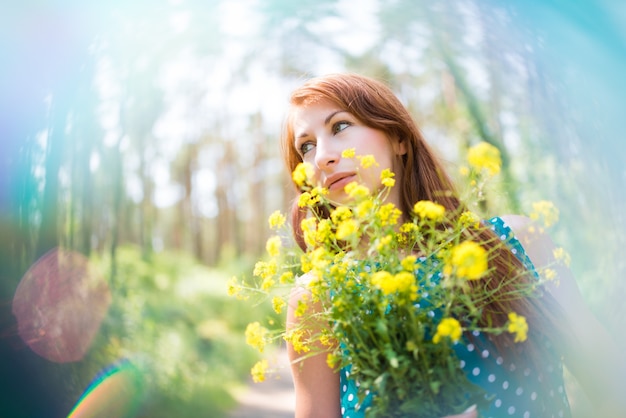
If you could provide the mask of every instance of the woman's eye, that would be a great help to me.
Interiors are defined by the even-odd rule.
[[[338,133],[342,131],[348,127],[352,124],[346,121],[341,121],[336,123],[332,125],[332,130],[334,134]]]
[[[313,149],[314,145],[314,144],[310,142],[306,142],[302,144],[301,144],[299,148],[300,154],[303,156],[311,150]]]

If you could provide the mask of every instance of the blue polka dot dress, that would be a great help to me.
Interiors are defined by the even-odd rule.
[[[488,409],[479,410],[480,417],[491,418],[517,417],[524,418],[546,417],[571,418],[570,406],[564,387],[562,362],[550,344],[546,340],[546,352],[551,354],[542,371],[524,364],[517,364],[498,355],[493,345],[487,337],[476,331],[470,340],[467,336],[454,346],[461,367],[466,373],[469,380],[484,389],[492,397]],[[340,370],[341,411],[344,418],[365,418],[365,411],[372,401],[372,396],[368,393],[361,405],[358,399],[359,383],[350,376],[350,365]],[[532,264],[510,229],[501,219],[496,217],[489,220],[492,230],[509,245],[510,250],[523,262],[526,267],[534,271]]]

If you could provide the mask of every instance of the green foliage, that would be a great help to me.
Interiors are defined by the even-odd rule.
[[[328,190],[306,184],[308,164],[303,162],[294,169],[293,177],[303,190],[297,203],[314,214],[301,222],[306,250],[302,252],[282,245],[279,228],[284,227],[285,216],[272,216],[269,222],[279,233],[268,240],[267,251],[271,258],[257,262],[253,280],[231,281],[231,293],[239,298],[262,296],[264,300],[274,292],[287,294],[293,283],[290,267],[284,260],[297,259],[304,274],[297,282],[300,294],[297,305],[292,302],[294,319],[287,330],[266,329],[257,320],[246,328],[247,343],[263,352],[267,344],[278,339],[286,339],[303,359],[313,355],[325,354],[329,366],[338,370],[349,367],[349,375],[357,381],[359,403],[368,417],[439,417],[459,413],[472,405],[488,407],[488,394],[469,379],[459,362],[454,346],[472,331],[496,337],[507,344],[526,341],[529,327],[524,316],[518,314],[521,299],[531,298],[547,278],[535,278],[530,272],[505,257],[513,240],[493,234],[489,225],[483,225],[478,215],[425,200],[417,202],[405,217],[387,198],[395,185],[394,174],[387,168],[380,173],[382,191],[374,194],[357,182],[346,185],[345,192],[351,199],[347,205],[335,204],[327,198]],[[481,143],[469,150],[467,180],[473,189],[472,197],[481,198],[484,184],[501,169],[500,155],[492,145]],[[253,379],[264,380],[268,364],[261,361],[252,370]],[[343,150],[342,158],[355,158],[353,150]],[[271,301],[280,306],[285,302],[278,295]],[[365,169],[367,156],[357,156]],[[546,203],[544,213],[551,214]]]
[[[241,305],[226,295],[227,271],[208,268],[199,264],[188,255],[175,252],[155,253],[150,260],[143,260],[140,248],[127,246],[118,249],[116,259],[117,267],[116,286],[112,289],[113,301],[89,360],[84,375],[94,373],[94,368],[102,368],[123,358],[130,360],[142,372],[145,389],[140,416],[159,417],[221,416],[236,403],[227,389],[243,382],[258,355],[244,343],[243,334],[245,324],[262,314],[261,308],[242,309]],[[106,272],[112,262],[108,257],[95,260]]]

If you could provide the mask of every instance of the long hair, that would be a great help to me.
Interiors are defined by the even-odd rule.
[[[291,94],[290,103],[292,108],[309,105],[323,100],[327,100],[348,111],[366,126],[385,132],[391,141],[403,141],[406,145],[406,154],[397,156],[393,166],[400,180],[395,187],[400,187],[400,209],[403,214],[410,214],[414,204],[421,200],[429,200],[443,205],[448,213],[456,216],[463,211],[463,204],[460,200],[451,180],[431,149],[408,111],[389,87],[379,81],[356,74],[332,74],[309,80]],[[510,297],[515,291],[517,285],[514,281],[502,279],[512,277],[516,280],[535,280],[513,253],[509,251],[487,227],[468,233],[473,235],[468,237],[480,243],[491,253],[490,264],[492,268],[486,278],[468,283],[472,286],[480,286],[490,292],[495,292],[494,297],[484,305],[481,326],[502,326],[508,321],[508,312],[515,312],[527,318],[531,332],[551,336],[557,331],[558,311],[556,304],[548,294],[543,295],[543,303],[539,303],[533,298]],[[302,160],[295,147],[291,112],[287,117],[282,131],[281,148],[288,169],[291,173]],[[291,219],[296,241],[301,248],[306,249],[299,224],[308,212],[297,206],[297,198],[292,205]],[[513,342],[513,334],[503,333],[492,341],[503,356],[508,352],[520,352],[520,347]],[[538,349],[526,347],[523,351],[535,361],[541,357]]]

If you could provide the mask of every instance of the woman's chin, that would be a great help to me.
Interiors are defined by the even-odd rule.
[[[337,191],[336,193],[330,192],[325,198],[335,206],[349,206],[354,205],[354,198],[349,197],[344,191]]]

